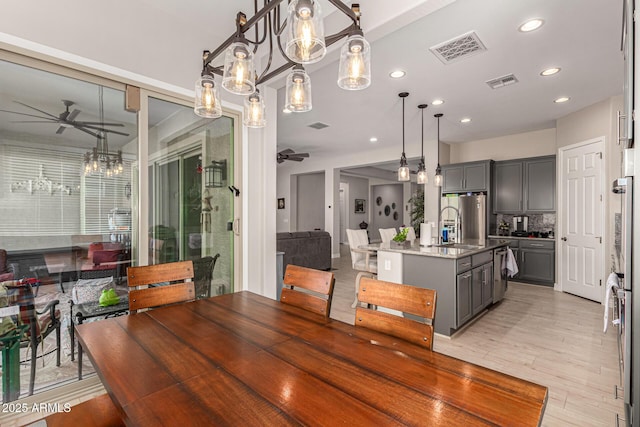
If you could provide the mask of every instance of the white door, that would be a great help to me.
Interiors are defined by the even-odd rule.
[[[560,151],[561,172],[559,201],[560,205],[559,249],[561,254],[559,264],[560,284],[563,291],[599,302],[602,301],[603,262],[602,258],[603,204],[603,162],[602,155],[604,144],[602,137],[570,146]]]

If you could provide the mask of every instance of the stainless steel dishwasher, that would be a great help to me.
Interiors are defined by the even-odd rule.
[[[494,250],[493,267],[494,286],[493,287],[493,303],[496,303],[502,300],[507,288],[507,276],[506,269],[502,269],[506,262],[505,258],[507,255],[507,247],[501,247]]]

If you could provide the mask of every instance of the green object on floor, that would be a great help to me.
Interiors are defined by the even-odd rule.
[[[99,299],[99,305],[103,307],[114,305],[118,304],[120,300],[119,296],[118,296],[113,288],[103,290],[101,295]]]
[[[20,339],[28,327],[27,325],[21,325],[10,332],[0,337],[0,347],[2,355],[2,395],[4,403],[16,400],[19,396],[20,392]]]

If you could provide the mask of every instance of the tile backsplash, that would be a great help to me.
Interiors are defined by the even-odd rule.
[[[532,214],[526,215],[528,218],[528,231],[547,232],[553,230],[555,233],[556,223],[556,213],[550,213],[548,214]],[[503,221],[510,225],[509,232],[513,231],[513,219],[514,215],[502,214],[497,214],[496,224],[499,224]],[[493,230],[492,229],[492,235],[494,231],[496,235],[498,230]]]

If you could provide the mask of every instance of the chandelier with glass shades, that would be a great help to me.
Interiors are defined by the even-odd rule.
[[[230,93],[246,96],[244,103],[244,124],[249,127],[259,128],[265,126],[265,104],[257,86],[288,70],[286,81],[285,109],[294,112],[305,112],[312,109],[310,77],[303,66],[320,61],[326,55],[327,47],[346,37],[346,41],[341,49],[337,84],[344,90],[359,90],[367,88],[371,82],[369,43],[364,39],[360,24],[360,5],[355,3],[349,9],[341,0],[327,0],[351,20],[351,24],[338,33],[325,37],[319,0],[293,0],[288,3],[286,19],[281,19],[281,0],[263,0],[263,7],[257,11],[258,2],[254,1],[255,13],[249,20],[242,11],[236,16],[236,31],[223,43],[213,51],[204,51],[202,73],[195,85],[195,113],[200,117],[217,118],[222,115],[220,95],[214,75],[222,76],[220,85]],[[268,43],[269,52],[265,65],[259,75],[254,64],[254,55],[262,43]],[[276,50],[286,62],[271,71]],[[211,63],[224,53],[224,64],[216,67]],[[253,33],[247,33],[253,28]]]
[[[84,154],[83,165],[83,171],[85,176],[98,175],[109,177],[121,174],[124,169],[122,154],[121,149],[114,153],[110,153],[108,147],[107,134],[108,130],[103,128],[94,133],[90,133],[96,136],[96,147]],[[99,114],[100,122],[104,127],[104,111],[103,86],[98,86],[99,102]],[[127,134],[119,133],[123,135],[129,135]]]

